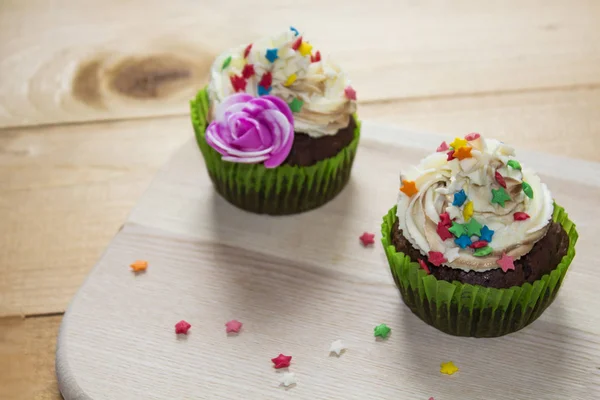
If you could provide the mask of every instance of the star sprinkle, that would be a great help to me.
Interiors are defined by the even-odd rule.
[[[459,368],[455,366],[455,365],[452,361],[444,363],[441,363],[440,368],[440,372],[443,374],[452,375],[460,370],[459,369]]]
[[[401,191],[409,197],[411,197],[415,194],[419,192],[414,181],[402,180],[402,186],[399,191]]]
[[[297,38],[292,44],[292,49],[296,51],[297,51],[302,43],[302,37]]]
[[[320,51],[317,51],[314,56],[312,54],[311,57],[311,63],[317,62],[321,61],[321,55]]]
[[[139,272],[146,271],[146,270],[148,266],[148,262],[143,260],[138,260],[131,264],[130,265],[130,269],[131,267],[132,271],[137,273]]]
[[[455,150],[454,154],[453,156],[459,160],[463,160],[467,158],[471,158],[472,156],[471,154],[472,148],[468,146],[464,146]]]
[[[276,59],[280,58],[278,56],[278,50],[277,48],[273,48],[271,49],[267,49],[265,56],[269,62],[270,61],[272,64]]]
[[[512,199],[510,197],[504,188],[499,188],[501,189],[492,189],[492,198],[491,203],[494,204],[494,203],[498,204],[503,207],[505,207],[505,202]]]
[[[447,161],[450,161],[456,158],[454,156],[455,151],[454,150],[450,150],[447,154]]]
[[[464,190],[462,188],[461,190],[455,193],[454,192],[454,196],[452,204],[454,206],[460,207],[461,206],[464,204],[467,198],[467,196]]]
[[[248,45],[245,49],[243,54],[244,58],[247,58],[252,48],[253,44],[252,43]]]
[[[222,65],[222,70],[224,70],[230,65],[232,58],[230,55],[229,57],[227,57],[224,61]]]
[[[270,94],[272,87],[265,88],[262,86],[258,86],[257,90],[259,96],[262,96]]]
[[[335,341],[331,343],[329,351],[331,353],[335,353],[338,357],[343,353],[346,348],[341,340],[335,340]]]
[[[480,240],[473,242],[470,246],[471,248],[478,249],[484,247],[488,245],[488,242],[484,240]]]
[[[494,250],[489,246],[485,246],[487,247],[482,247],[474,251],[473,255],[477,257],[483,257],[489,255]]]
[[[295,375],[296,374],[291,372],[287,372],[282,374],[280,380],[280,384],[284,386],[285,387],[289,387],[294,385],[297,383]]]
[[[270,360],[274,363],[274,368],[277,369],[285,368],[289,367],[292,359],[292,356],[286,356],[282,354],[279,354],[278,356]]]
[[[493,237],[495,231],[491,230],[487,225],[484,225],[481,229],[479,237],[481,241],[485,241],[490,242],[492,241],[492,235]]]
[[[255,74],[254,66],[251,64],[246,64],[243,69],[242,71],[242,75],[246,80]]]
[[[459,248],[457,247],[453,247],[448,249],[444,252],[444,257],[449,261],[447,262],[452,262],[458,258],[459,258]]]
[[[503,187],[503,188],[507,188],[506,183],[503,176],[497,171],[495,173],[495,179],[499,185]]]
[[[304,103],[304,101],[298,98],[294,98],[288,105],[289,106],[291,111],[295,113],[300,112],[301,109]]]
[[[450,146],[455,150],[457,150],[462,147],[466,146],[468,142],[466,140],[456,137],[453,142],[450,143]]]
[[[233,88],[235,92],[241,91],[245,91],[246,85],[247,83],[245,79],[241,76],[235,75],[233,75],[229,77]]]
[[[430,251],[429,250],[428,257],[429,262],[435,266],[439,266],[443,263],[447,261],[444,257],[443,253],[440,252]]]
[[[376,337],[380,337],[383,339],[387,338],[387,337],[391,331],[391,327],[390,329],[386,324],[382,323],[374,328],[374,336]]]
[[[480,236],[481,234],[481,230],[483,226],[474,218],[471,218],[467,223],[463,224],[464,229],[465,228],[467,235],[472,236]]]
[[[427,274],[429,274],[431,273],[429,268],[425,262],[424,260],[420,259],[418,261],[422,269],[424,269]]]
[[[469,141],[473,141],[479,139],[481,135],[478,133],[470,133],[465,136],[465,140]]]
[[[272,76],[271,72],[267,72],[263,74],[259,82],[259,86],[261,86],[266,89],[270,88],[272,84]]]
[[[188,332],[191,327],[191,324],[190,324],[184,320],[180,320],[175,326],[175,333],[178,334],[183,334],[187,335]]]
[[[370,233],[364,232],[359,238],[359,239],[364,247],[374,244],[374,239],[375,235]]]
[[[290,30],[295,34],[293,35],[298,36],[299,34],[298,30],[295,27],[291,26],[290,25]]]
[[[503,254],[501,258],[497,260],[497,264],[501,267],[502,271],[506,273],[509,270],[515,270],[514,261],[513,257],[509,256],[504,253]]]
[[[513,215],[514,220],[517,221],[521,221],[529,219],[530,217],[527,213],[523,212],[515,212]]]
[[[356,93],[354,89],[350,86],[348,86],[344,89],[344,93],[347,99],[348,98],[350,100],[356,100]]]
[[[302,56],[306,56],[311,54],[312,49],[312,45],[306,42],[301,42],[303,43],[299,46],[298,50]]]
[[[465,206],[463,209],[463,216],[465,221],[469,221],[469,220],[472,216],[474,211],[473,206],[473,202],[469,200],[465,205]]]
[[[294,73],[295,74],[291,74],[284,83],[284,86],[288,87],[293,84],[296,80],[297,79],[297,75]]]
[[[448,225],[446,225],[441,221],[440,221],[437,226],[436,231],[442,240],[443,241],[453,238],[453,234],[449,231]]]
[[[449,228],[449,231],[457,238],[468,233],[463,225],[464,224],[453,222],[451,228]]]
[[[447,141],[443,141],[438,147],[436,150],[436,152],[444,152],[448,150],[449,149],[449,145],[445,142]]]
[[[240,329],[241,329],[243,324],[240,322],[236,320],[232,320],[230,321],[229,321],[225,324],[226,328],[226,333],[239,333]]]
[[[452,222],[448,213],[446,212],[439,214],[440,220],[440,222],[445,226],[450,227],[452,224]]]
[[[526,196],[531,199],[533,198],[533,191],[531,187],[527,182],[523,181],[522,184],[522,189]]]
[[[469,236],[465,235],[461,235],[461,236],[453,241],[462,249],[464,249],[472,244],[472,242]]]
[[[512,168],[517,170],[521,170],[522,168],[520,164],[517,160],[509,160],[507,163],[508,166]]]

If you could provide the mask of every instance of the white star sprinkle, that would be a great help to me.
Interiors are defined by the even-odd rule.
[[[285,372],[280,379],[280,382],[283,386],[288,387],[296,384],[296,380],[295,373]]]
[[[341,340],[337,340],[333,342],[332,343],[329,350],[331,354],[333,351],[337,356],[341,356],[340,355],[346,348]]]
[[[454,247],[449,249],[447,249],[444,253],[444,257],[449,261],[447,262],[451,262],[453,261],[459,257],[459,249],[458,247]]]

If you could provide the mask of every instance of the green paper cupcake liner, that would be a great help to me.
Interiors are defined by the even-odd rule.
[[[311,166],[305,167],[285,165],[270,169],[265,168],[263,164],[247,164],[222,161],[220,154],[207,144],[205,137],[205,131],[208,124],[209,102],[208,93],[206,88],[198,93],[195,99],[191,101],[191,116],[197,142],[204,159],[208,173],[216,190],[229,202],[242,209],[259,214],[282,215],[299,213],[316,208],[328,202],[341,192],[349,179],[360,136],[360,122],[355,114],[356,127],[353,141],[335,156],[318,162]]]
[[[553,221],[561,224],[569,238],[569,249],[561,262],[554,270],[537,281],[505,289],[487,288],[482,286],[439,280],[425,272],[420,265],[401,252],[397,252],[391,238],[393,225],[397,221],[396,207],[393,207],[383,219],[382,228],[382,241],[395,283],[399,289],[403,300],[413,313],[425,322],[446,333],[457,336],[482,337],[497,337],[517,331],[535,321],[552,302],[557,294],[567,271],[575,255],[575,246],[578,236],[575,226],[563,208],[554,204]]]

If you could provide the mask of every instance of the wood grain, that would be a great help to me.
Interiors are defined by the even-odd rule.
[[[248,18],[246,7],[215,0],[202,2],[172,1],[167,9],[162,2],[136,0],[132,1],[77,2],[36,0],[3,2],[0,17],[5,39],[0,42],[0,76],[8,77],[0,89],[0,126],[11,126],[163,115],[186,114],[188,100],[207,80],[207,72],[214,57],[225,49],[287,28],[290,22],[306,32],[314,45],[333,57],[348,71],[363,103],[394,99],[415,99],[553,89],[594,88],[600,86],[600,29],[596,17],[600,12],[600,3],[590,0],[546,2],[541,0],[448,3],[400,1],[380,1],[368,3],[360,0],[340,2],[306,1],[301,4],[269,0],[254,4],[251,12],[266,19]]]
[[[285,218],[267,217],[246,213],[227,204],[212,189],[193,140],[186,144],[157,176],[78,293],[65,316],[58,343],[57,368],[61,390],[66,399],[143,398],[329,398],[364,399],[375,393],[382,398],[424,398],[463,399],[465,391],[475,398],[513,399],[517,398],[590,399],[600,386],[595,357],[600,351],[600,317],[596,314],[600,301],[594,294],[600,282],[600,272],[591,266],[595,259],[594,231],[600,219],[594,211],[600,198],[599,164],[572,160],[559,170],[554,167],[563,160],[532,152],[520,152],[520,159],[536,169],[579,227],[578,253],[556,303],[535,323],[521,332],[500,339],[480,340],[450,337],[420,322],[399,300],[380,245],[367,250],[358,244],[358,235],[364,231],[378,231],[383,213],[395,203],[399,169],[414,163],[436,145],[440,139],[365,122],[361,146],[350,184],[332,203],[312,212]],[[288,391],[277,387],[279,381],[268,360],[280,352],[294,355],[293,370],[298,376],[298,386]],[[339,337],[348,343],[348,352],[339,359],[327,355],[328,344]],[[246,323],[242,335],[228,338],[222,324],[233,317]],[[389,339],[380,343],[372,337],[373,325],[386,321],[394,331]],[[174,337],[173,324],[183,318],[192,323],[192,332],[185,340]],[[439,363],[451,359],[462,369],[457,376],[443,378],[439,373]],[[150,261],[147,273],[135,275],[128,270],[129,261],[140,258]]]

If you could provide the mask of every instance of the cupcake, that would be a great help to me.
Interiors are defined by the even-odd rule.
[[[419,165],[401,174],[401,186],[397,203],[384,218],[382,226],[382,240],[394,279],[404,301],[419,318],[442,331],[456,336],[495,337],[517,331],[537,319],[555,298],[575,253],[575,245],[578,236],[574,226],[563,209],[553,201],[551,193],[535,172],[521,165],[512,147],[493,139],[485,139],[478,134],[469,134],[464,139],[456,137],[450,145],[443,142],[436,152],[423,159]]]
[[[360,135],[360,124],[356,115],[356,94],[344,72],[332,61],[322,56],[294,27],[278,35],[239,46],[218,56],[212,65],[208,87],[200,91],[191,104],[191,114],[197,140],[209,175],[217,192],[235,206],[256,213],[278,215],[298,213],[319,207],[335,197],[348,182]]]

